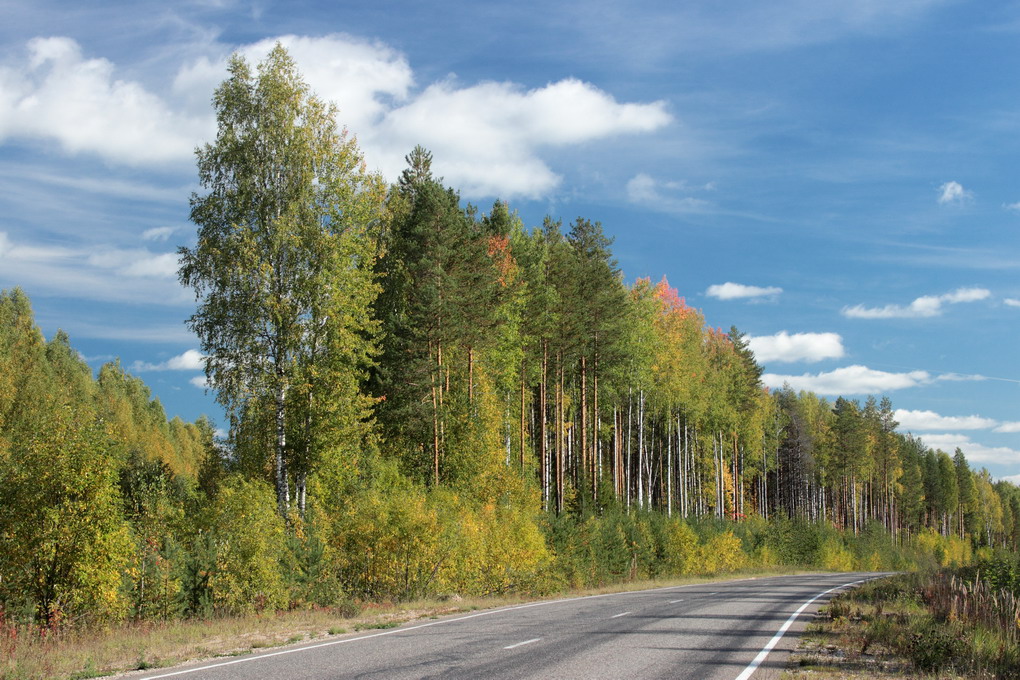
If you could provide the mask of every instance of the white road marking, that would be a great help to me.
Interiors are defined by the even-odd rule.
[[[535,639],[528,640],[507,646],[504,647],[505,650],[513,649],[525,645],[535,642],[539,641],[543,638],[533,638]]]
[[[673,600],[669,601],[670,604],[682,602],[684,600],[680,599],[676,599],[678,600]]]
[[[858,584],[874,579],[870,578],[860,580],[834,587],[816,595],[801,605],[789,618],[781,627],[775,635],[763,648],[742,673],[735,678],[735,680],[748,680],[761,663],[763,662],[769,653],[778,643],[799,615],[813,602],[823,596],[836,590]]]
[[[633,612],[628,611],[626,612],[620,613],[613,616],[609,618],[616,618],[624,616],[629,614]]]

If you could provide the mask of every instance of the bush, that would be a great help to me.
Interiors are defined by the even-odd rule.
[[[216,566],[209,583],[216,608],[222,611],[238,614],[283,608],[288,603],[281,566],[286,550],[284,523],[277,511],[274,491],[264,482],[243,479],[235,476],[221,487],[214,506],[216,553]]]

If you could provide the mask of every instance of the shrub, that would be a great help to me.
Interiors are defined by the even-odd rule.
[[[209,580],[215,606],[221,611],[236,613],[279,609],[288,604],[281,567],[286,548],[283,519],[278,514],[273,490],[265,482],[243,479],[235,475],[221,487],[214,506],[216,551],[215,569]]]

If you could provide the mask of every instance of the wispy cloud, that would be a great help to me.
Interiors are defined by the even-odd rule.
[[[626,186],[628,200],[633,203],[647,206],[661,212],[681,213],[702,212],[711,205],[707,200],[690,195],[697,191],[712,191],[713,187],[710,183],[699,187],[691,187],[687,182],[667,181],[658,180],[645,173],[639,173],[629,180]]]
[[[960,204],[972,198],[972,192],[968,191],[959,183],[955,181],[950,181],[943,184],[939,187],[939,191],[938,204]]]
[[[800,333],[790,334],[785,330],[770,336],[753,336],[748,338],[748,343],[757,360],[764,363],[773,362],[795,362],[800,361],[815,362],[827,359],[842,358],[845,354],[841,336],[835,333]]]
[[[941,315],[945,304],[955,304],[979,301],[989,298],[991,294],[989,290],[981,288],[961,288],[946,294],[937,296],[923,296],[916,299],[906,306],[894,304],[870,308],[859,304],[852,307],[844,307],[842,311],[843,315],[849,318],[872,319],[905,318],[922,318],[933,317]]]
[[[166,242],[171,235],[172,235],[179,230],[175,227],[166,226],[162,227],[157,227],[146,230],[142,233],[141,238],[144,240]]]
[[[773,297],[782,293],[783,289],[779,287],[762,287],[731,282],[727,282],[723,284],[715,284],[710,286],[706,291],[706,295],[722,300],[727,300],[751,298]]]
[[[13,241],[5,232],[0,231],[0,285],[19,285],[31,290],[80,299],[153,303],[164,305],[183,305],[191,302],[191,298],[176,280],[178,261],[176,253],[157,253],[144,249],[125,249],[103,245],[80,245],[75,247]]]
[[[1003,301],[1005,305],[1012,307],[1020,307],[1020,299],[1009,298],[1005,298]]]

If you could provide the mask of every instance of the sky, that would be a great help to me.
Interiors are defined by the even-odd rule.
[[[278,40],[289,49],[313,90],[339,107],[339,120],[355,135],[370,167],[394,181],[416,143],[433,151],[435,171],[484,212],[505,199],[531,228],[548,215],[568,223],[579,216],[602,222],[627,281],[665,278],[715,326],[746,332],[769,384],[861,399],[872,394],[891,398],[901,428],[950,453],[961,446],[974,466],[1020,484],[1020,175],[1020,4],[934,0],[615,1],[553,2],[286,2],[233,0],[65,2],[0,2],[0,288],[23,287],[48,338],[61,327],[93,368],[114,359],[145,380],[171,416],[209,415],[222,426],[222,412],[203,386],[201,347],[184,322],[195,309],[194,295],[176,282],[176,248],[196,243],[188,199],[198,187],[193,150],[216,135],[211,97],[234,51],[257,63]]]

